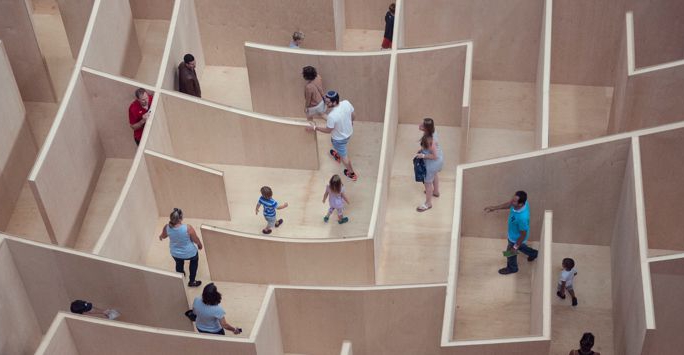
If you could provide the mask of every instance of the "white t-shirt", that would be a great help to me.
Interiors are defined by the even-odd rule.
[[[559,284],[560,283],[565,280],[566,287],[571,286],[573,285],[573,281],[576,274],[577,273],[575,269],[574,268],[569,271],[563,269],[561,272]]]
[[[331,137],[335,140],[343,140],[348,138],[353,134],[352,115],[354,108],[350,102],[344,99],[339,105],[332,109],[327,118],[327,128],[332,128]]]

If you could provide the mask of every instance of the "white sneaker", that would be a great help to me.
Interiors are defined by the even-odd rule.
[[[106,315],[108,319],[113,320],[117,319],[120,315],[121,314],[117,311],[113,309],[108,309],[110,310],[105,310],[104,314]]]

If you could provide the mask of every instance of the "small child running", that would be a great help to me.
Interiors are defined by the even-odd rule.
[[[281,205],[275,200],[272,197],[273,194],[271,188],[267,186],[264,186],[260,189],[261,195],[256,205],[255,212],[258,216],[260,206],[263,205],[264,207],[263,215],[267,223],[266,227],[262,231],[262,233],[267,234],[271,233],[273,227],[279,227],[283,223],[283,219],[276,220],[276,211],[288,207],[288,203],[286,202]]]
[[[324,222],[328,222],[330,216],[334,210],[337,210],[338,219],[338,223],[341,224],[348,222],[349,218],[343,216],[344,204],[349,204],[349,201],[345,193],[343,184],[339,175],[335,174],[331,178],[324,194],[322,203],[325,203],[327,198],[329,201],[329,208],[327,213],[324,218]]]
[[[560,275],[560,279],[558,283],[558,287],[557,296],[562,299],[566,299],[565,292],[566,289],[572,298],[572,306],[577,306],[578,302],[576,296],[574,292],[573,283],[574,278],[577,274],[577,272],[574,268],[575,264],[574,260],[570,258],[563,258],[562,265],[563,269]]]

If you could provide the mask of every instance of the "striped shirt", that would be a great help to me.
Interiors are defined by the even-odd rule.
[[[261,198],[260,196],[258,203],[264,207],[264,211],[263,213],[265,217],[275,217],[276,215],[276,209],[278,206],[278,202],[272,198],[268,199],[267,199],[262,196]]]

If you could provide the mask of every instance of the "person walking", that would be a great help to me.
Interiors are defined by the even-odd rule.
[[[425,196],[425,202],[416,209],[420,213],[432,208],[432,197],[440,197],[439,188],[439,183],[438,174],[441,170],[443,166],[443,153],[439,144],[437,135],[435,132],[435,127],[433,119],[429,118],[424,118],[423,123],[419,125],[419,129],[423,132],[423,136],[420,141],[421,148],[418,152],[415,157],[419,159],[423,159],[425,164],[426,172],[424,180]]]
[[[518,251],[528,256],[528,261],[532,261],[536,259],[538,255],[538,251],[525,244],[529,237],[529,230],[530,210],[526,192],[524,191],[517,191],[511,200],[495,206],[489,206],[484,209],[487,213],[497,210],[505,209],[509,209],[508,226],[508,242],[507,251],[509,255],[507,258],[507,266],[499,270],[499,274],[505,275],[518,272],[517,255]]]
[[[242,329],[231,325],[226,321],[225,316],[226,312],[220,305],[223,296],[218,291],[214,283],[209,283],[204,288],[201,297],[196,297],[193,302],[193,312],[196,316],[195,323],[197,330],[201,333],[207,333],[212,334],[225,335],[225,328],[237,335],[241,333]]]
[[[196,279],[199,257],[198,250],[202,250],[203,246],[193,227],[183,223],[183,213],[181,209],[175,208],[171,214],[169,223],[163,227],[162,231],[159,237],[160,241],[168,237],[170,240],[169,246],[171,255],[175,262],[175,271],[185,275],[184,267],[185,261],[189,261],[189,273],[190,271],[188,287],[197,287],[201,285],[201,281]]]
[[[194,56],[191,54],[185,54],[183,61],[179,64],[178,69],[179,91],[183,93],[201,98],[201,90],[196,71],[196,64]]]

